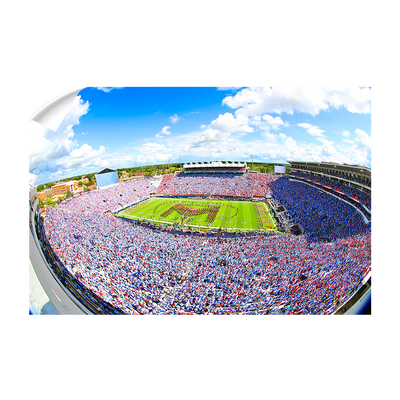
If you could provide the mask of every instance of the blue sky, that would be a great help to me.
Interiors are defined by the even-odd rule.
[[[80,92],[57,132],[52,132],[36,123],[32,126],[31,139],[30,172],[38,175],[38,184],[76,175],[99,171],[104,167],[117,168],[166,163],[168,159],[177,163],[182,155],[182,162],[219,160],[250,161],[253,153],[255,161],[282,162],[289,160],[330,161],[371,166],[371,88],[347,87],[340,88],[298,87],[233,88],[182,87],[129,88],[86,88]]]

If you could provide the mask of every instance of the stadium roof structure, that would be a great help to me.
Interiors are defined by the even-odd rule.
[[[342,164],[331,162],[316,162],[294,161],[288,161],[293,168],[293,164],[304,165],[302,166],[312,167],[316,168],[317,167],[321,168],[334,169],[338,171],[356,174],[362,176],[366,177],[371,178],[371,169],[367,167],[358,165]]]
[[[182,166],[185,168],[192,168],[217,167],[246,167],[248,163],[244,162],[233,162],[225,161],[227,162],[217,161],[214,161],[210,162],[204,162],[186,163]]]

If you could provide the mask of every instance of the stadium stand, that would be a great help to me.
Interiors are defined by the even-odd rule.
[[[161,183],[157,190],[157,194],[173,196],[209,196],[236,197],[249,199],[253,197],[260,197],[265,198],[269,193],[268,184],[278,178],[277,176],[268,174],[250,173],[246,173],[241,175],[231,174],[225,174],[213,173],[215,174],[200,173],[193,175],[182,173],[178,173],[174,175],[164,175]]]
[[[309,162],[289,161],[291,164],[291,170],[290,177],[300,182],[317,187],[318,189],[342,199],[355,207],[363,216],[367,221],[371,221],[371,171],[369,168],[356,165],[352,165],[320,162],[322,163]]]
[[[148,198],[156,186],[151,179],[139,179],[122,183],[110,188],[92,191],[70,199],[49,210],[45,218],[38,223],[40,236],[49,260],[73,289],[79,288],[91,309],[106,313],[147,314],[190,314],[195,313],[232,314],[333,314],[362,286],[363,279],[370,271],[371,247],[371,228],[350,205],[315,188],[283,176],[249,173],[237,174],[202,174],[190,175],[181,173],[164,175],[156,193],[167,195],[213,195],[250,198],[272,196],[271,202],[284,210],[287,220],[300,225],[304,231],[303,235],[272,233],[268,235],[238,235],[234,237],[207,237],[192,235],[179,235],[134,224],[115,217],[112,213],[120,209]]]

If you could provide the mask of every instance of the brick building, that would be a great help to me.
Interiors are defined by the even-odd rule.
[[[60,182],[53,186],[51,188],[53,196],[65,196],[68,190],[73,194],[76,190],[78,186],[78,181],[70,181],[68,182]]]

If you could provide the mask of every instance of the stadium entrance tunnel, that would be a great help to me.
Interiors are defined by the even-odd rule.
[[[290,233],[294,234],[294,235],[298,236],[302,234],[303,234],[303,230],[301,226],[299,224],[295,224],[290,227]]]

